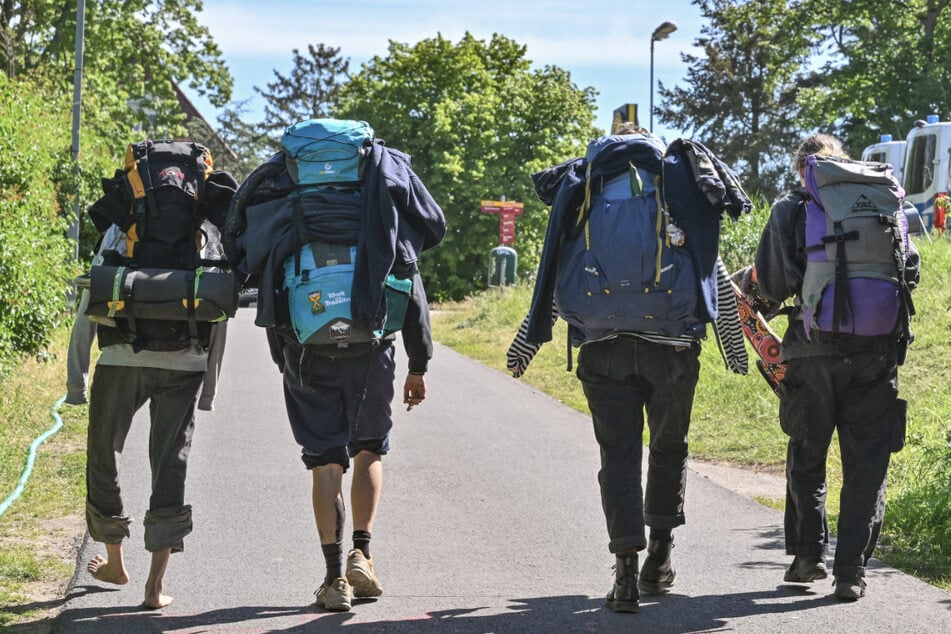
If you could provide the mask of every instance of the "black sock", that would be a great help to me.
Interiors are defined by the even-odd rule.
[[[321,548],[325,562],[327,571],[324,582],[329,583],[338,578],[343,576],[342,555],[342,545],[339,543],[321,544]]]
[[[667,542],[672,540],[672,529],[661,529],[651,528],[650,533],[650,539],[654,541],[663,542]]]
[[[371,533],[366,531],[361,531],[355,530],[353,533],[353,540],[354,548],[357,548],[361,550],[366,558],[370,558],[370,551],[369,547],[371,538]]]

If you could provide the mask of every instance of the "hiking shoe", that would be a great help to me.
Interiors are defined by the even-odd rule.
[[[374,573],[372,557],[367,558],[360,549],[352,549],[348,554],[346,572],[346,576],[353,589],[353,595],[359,598],[378,597],[383,593],[382,585]]]
[[[849,577],[836,576],[834,583],[834,596],[838,599],[848,601],[854,601],[864,596],[865,593],[866,583],[863,576],[856,575]]]
[[[826,579],[828,575],[824,557],[814,558],[803,557],[797,555],[790,566],[787,570],[784,577],[784,581],[796,583],[810,583],[817,580]]]
[[[616,612],[637,613],[639,608],[639,595],[637,587],[638,574],[637,570],[637,554],[622,556],[618,556],[615,568],[616,573],[614,586],[608,594],[606,600],[606,606]]]
[[[317,606],[330,611],[348,611],[351,609],[352,595],[352,590],[350,585],[344,577],[335,578],[332,582],[322,584],[315,592],[316,598],[315,602]]]
[[[665,591],[674,584],[676,573],[671,564],[671,551],[673,547],[673,538],[668,541],[659,541],[649,540],[648,554],[641,569],[638,582],[638,587],[640,591],[650,594],[655,594]]]

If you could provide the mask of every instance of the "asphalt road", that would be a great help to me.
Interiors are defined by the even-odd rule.
[[[518,381],[438,345],[427,379],[430,398],[410,413],[397,406],[390,456],[386,456],[383,498],[371,545],[384,593],[378,600],[359,601],[350,613],[325,613],[313,605],[313,594],[324,572],[311,510],[310,483],[285,418],[279,374],[268,356],[263,332],[252,324],[254,309],[241,309],[230,327],[224,369],[214,412],[200,412],[193,442],[186,499],[194,507],[194,531],[181,554],[173,555],[164,581],[175,603],[156,613],[140,608],[149,559],[143,548],[141,521],[148,501],[147,414],[140,411],[123,456],[123,490],[128,510],[136,519],[125,551],[132,582],[121,587],[103,585],[86,573],[84,562],[103,549],[86,539],[76,575],[53,631],[66,633],[203,632],[318,632],[340,627],[352,632],[819,632],[951,632],[951,595],[875,561],[868,572],[868,596],[850,605],[833,600],[830,580],[808,586],[783,583],[782,576],[789,559],[782,549],[782,515],[691,472],[686,501],[688,524],[675,532],[677,583],[669,594],[643,598],[639,614],[616,614],[602,607],[613,578],[597,484],[598,453],[587,418]]]

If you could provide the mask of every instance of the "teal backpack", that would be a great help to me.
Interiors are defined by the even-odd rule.
[[[311,345],[331,345],[341,348],[354,344],[368,342],[390,335],[402,328],[412,289],[412,279],[402,279],[390,274],[385,283],[386,319],[381,329],[373,331],[352,319],[351,306],[356,246],[318,241],[303,244],[283,262],[284,282],[291,325],[299,343]],[[325,119],[313,119],[289,126],[282,139],[282,146],[289,174],[299,188],[291,196],[299,197],[298,213],[302,212],[312,198],[305,193],[331,187],[339,193],[349,193],[357,199],[361,196],[363,176],[363,158],[368,154],[373,137],[373,129],[363,121]]]
[[[320,186],[362,182],[362,159],[368,152],[373,140],[373,130],[365,121],[329,119],[311,119],[294,124],[286,129],[281,141],[282,149],[286,157],[287,168],[292,180],[300,186]]]

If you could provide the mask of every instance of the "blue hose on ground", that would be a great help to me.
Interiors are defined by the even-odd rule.
[[[54,404],[51,413],[56,423],[48,430],[34,440],[30,447],[26,465],[18,484],[14,490],[0,505],[0,516],[2,516],[17,498],[21,495],[32,472],[33,466],[35,461],[37,448],[62,427],[63,423],[57,411],[59,407],[66,399],[66,394]]]

